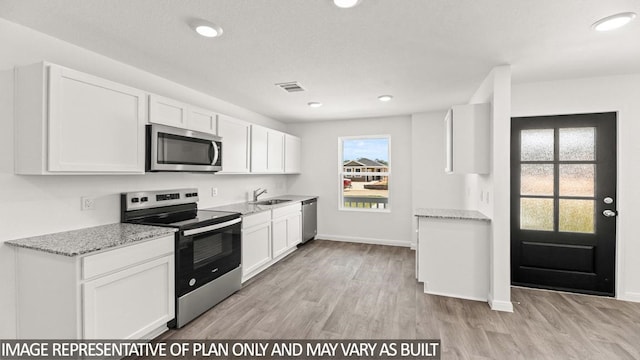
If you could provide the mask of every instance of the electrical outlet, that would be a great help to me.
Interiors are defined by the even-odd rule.
[[[95,198],[83,196],[82,198],[81,196],[81,209],[82,211],[89,210],[95,210]]]
[[[214,187],[212,187],[211,190],[211,196],[213,197],[218,196],[218,189]]]

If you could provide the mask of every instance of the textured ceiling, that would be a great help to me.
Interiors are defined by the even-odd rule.
[[[514,82],[534,81],[640,72],[640,18],[615,32],[599,33],[591,30],[590,25],[601,17],[624,11],[640,12],[639,0],[363,0],[357,8],[338,9],[326,0],[0,0],[0,17],[35,29],[276,119],[288,122],[398,115],[446,108],[454,104],[466,102],[493,66],[512,64]],[[199,17],[223,26],[224,36],[214,39],[201,38],[187,24]],[[288,94],[273,84],[298,80],[308,91]],[[383,94],[393,94],[393,102],[381,103],[376,98]],[[306,104],[311,101],[321,101],[325,106],[311,109]]]

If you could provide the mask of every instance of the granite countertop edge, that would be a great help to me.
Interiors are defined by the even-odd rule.
[[[118,223],[110,224],[31,237],[6,241],[5,244],[15,247],[24,248],[65,256],[72,257],[89,254],[108,249],[112,249],[150,240],[175,233],[177,229],[173,228],[134,224]]]
[[[419,208],[415,210],[414,215],[417,217],[422,217],[443,219],[464,220],[486,221],[490,223],[491,219],[482,213],[478,211],[472,210],[448,209],[422,208]]]
[[[243,215],[249,215],[271,210],[275,208],[286,206],[296,202],[301,202],[319,197],[316,195],[282,195],[268,198],[264,198],[259,200],[282,199],[292,200],[291,201],[272,205],[256,205],[249,202],[241,202],[207,208],[203,210],[226,211],[237,212]]]

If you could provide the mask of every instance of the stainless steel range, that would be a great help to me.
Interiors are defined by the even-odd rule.
[[[241,288],[241,215],[237,213],[197,209],[198,194],[197,189],[179,189],[179,190],[121,193],[121,222],[172,227],[177,228],[175,243],[176,269],[176,319],[169,323],[170,327],[181,327]]]

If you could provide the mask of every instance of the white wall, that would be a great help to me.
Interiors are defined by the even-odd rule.
[[[157,76],[15,24],[0,19],[0,40],[2,56],[0,58],[0,254],[0,338],[15,338],[15,305],[14,262],[11,248],[2,243],[7,240],[110,223],[119,222],[119,192],[189,187],[197,187],[201,193],[200,207],[204,208],[228,203],[246,201],[248,192],[258,187],[266,187],[271,195],[284,194],[288,175],[254,176],[195,174],[155,174],[120,176],[17,176],[13,174],[13,67],[45,60],[152,92],[182,100],[256,123],[282,130],[286,129],[286,125],[236,106],[195,91]],[[96,198],[96,211],[80,211],[80,196],[91,196]],[[218,197],[210,197],[211,187],[218,187]]]
[[[488,298],[491,309],[503,311],[512,311],[512,305],[510,299],[510,199],[510,128],[511,106],[511,70],[508,65],[494,67],[472,97],[469,103],[491,103],[490,135],[491,139],[490,155],[491,161],[489,175],[466,175],[466,208],[480,211],[491,218],[490,265],[490,286]]]
[[[405,246],[409,246],[412,238],[411,167],[411,120],[408,115],[398,117],[349,120],[297,124],[289,125],[289,131],[302,138],[302,174],[289,179],[289,192],[299,194],[319,194],[318,211],[318,238],[352,241],[362,241]],[[342,136],[358,136],[361,135],[391,135],[391,175],[389,187],[391,213],[343,211],[338,210],[338,199],[341,183],[338,174],[338,138]]]
[[[423,208],[458,209],[464,208],[465,194],[465,177],[461,175],[446,174],[444,170],[445,164],[445,135],[444,120],[447,110],[433,112],[413,114],[411,119],[412,187],[412,209]],[[416,246],[417,234],[414,230],[412,240],[412,246]],[[415,217],[413,217],[413,230],[417,224]]]
[[[514,117],[599,112],[618,112],[618,159],[617,208],[619,212],[617,219],[617,298],[625,300],[640,301],[640,238],[637,234],[637,223],[640,218],[640,142],[638,138],[640,131],[640,73],[631,75],[521,84],[513,85],[512,108]]]

